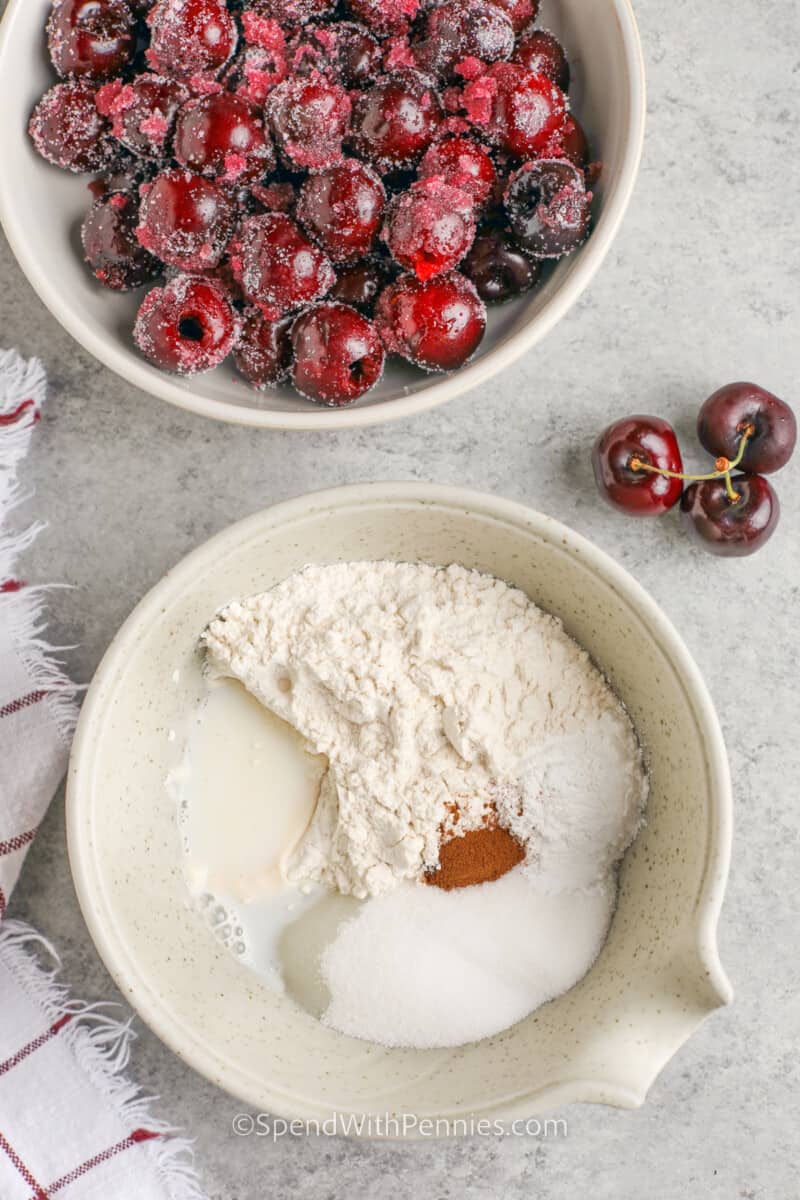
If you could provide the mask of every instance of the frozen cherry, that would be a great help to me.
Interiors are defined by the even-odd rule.
[[[628,514],[638,516],[657,516],[671,509],[681,497],[684,482],[652,471],[643,470],[639,464],[681,474],[682,461],[675,430],[661,418],[639,415],[620,420],[607,427],[599,436],[593,448],[592,461],[596,483],[602,495],[615,507]]]
[[[442,5],[431,8],[426,17],[420,40],[414,47],[414,56],[421,70],[446,78],[453,75],[466,60],[478,60],[482,65],[508,59],[514,48],[514,30],[508,15],[496,4],[478,0],[446,0]]]
[[[441,371],[454,370],[467,362],[477,348],[485,332],[486,316],[485,307],[472,284],[460,273],[454,271],[426,281],[420,281],[412,275],[405,275],[384,290],[379,298],[376,310],[376,325],[387,349],[426,369]]]
[[[98,90],[96,101],[98,111],[109,118],[114,135],[126,149],[137,155],[163,161],[167,143],[173,131],[178,110],[189,98],[189,90],[179,81],[147,72],[138,75],[128,83],[118,80],[110,81]]]
[[[518,158],[536,156],[560,130],[567,113],[567,99],[557,85],[543,75],[536,75],[513,63],[496,63],[485,73],[467,84],[463,93],[463,104],[469,119],[501,147]]]
[[[386,259],[374,258],[352,265],[339,272],[337,280],[329,294],[330,299],[337,300],[356,308],[368,315],[373,313],[376,300],[381,292],[391,280],[393,275],[391,263]]]
[[[421,179],[431,176],[441,176],[446,183],[459,188],[470,196],[476,205],[483,205],[489,198],[494,187],[497,175],[492,159],[484,147],[471,138],[461,135],[444,138],[433,143],[426,152],[419,165],[418,174]]]
[[[156,0],[149,12],[147,19],[152,38],[146,55],[150,66],[159,73],[178,78],[190,78],[197,75],[215,75],[228,61],[235,51],[238,35],[233,15],[228,11],[226,0]]]
[[[384,77],[368,90],[359,94],[354,102],[351,129],[353,147],[358,155],[370,161],[382,172],[411,167],[429,146],[443,117],[441,104],[435,90],[420,72],[405,69]]]
[[[162,369],[183,374],[192,374],[208,370],[220,364],[232,350],[239,333],[239,319],[223,286],[216,280],[201,276],[179,275],[162,288],[155,288],[147,294],[138,313],[134,333],[136,343],[147,358]]]
[[[380,178],[369,166],[353,159],[348,159],[322,173],[309,175],[301,187],[297,207],[297,216],[302,225],[322,246],[334,262],[350,262],[366,256],[372,249],[380,229],[386,198],[385,190]]]
[[[222,79],[226,87],[240,95],[258,108],[263,108],[271,90],[287,77],[288,71],[286,38],[283,30],[274,20],[257,16],[248,9],[242,14],[244,43],[223,72]]]
[[[134,19],[127,0],[55,0],[47,25],[48,45],[51,59],[58,74],[62,76],[84,76],[96,79],[106,78],[121,70],[133,55],[134,45]]]
[[[269,123],[279,149],[290,167],[313,170],[322,169],[342,160],[342,142],[348,131],[351,111],[351,103],[348,93],[336,83],[315,71],[308,76],[288,78],[270,93],[267,108]]]
[[[499,228],[486,230],[477,237],[460,268],[474,284],[481,299],[488,303],[502,303],[530,289],[537,282],[541,269],[540,263],[533,261],[517,247],[507,231]]]
[[[301,25],[318,17],[328,15],[333,6],[333,0],[246,0],[247,8],[264,17],[275,20],[283,26]]]
[[[138,206],[135,196],[131,192],[115,191],[93,203],[82,225],[82,242],[88,264],[98,281],[112,290],[123,291],[134,289],[155,278],[162,272],[159,262],[142,247],[136,237]]]
[[[256,307],[245,313],[240,337],[234,350],[234,361],[238,371],[258,390],[275,385],[288,377],[292,356],[290,333],[293,317],[284,317],[271,321]]]
[[[258,179],[275,166],[275,157],[271,142],[265,134],[263,124],[257,112],[243,97],[227,92],[220,92],[200,97],[187,103],[178,114],[174,140],[174,155],[180,164],[203,175],[231,184],[237,184]]]
[[[772,535],[778,523],[780,512],[778,497],[767,480],[759,475],[734,475],[730,481],[736,499],[730,498],[725,478],[691,483],[682,496],[681,511],[684,525],[694,539],[705,549],[718,556],[739,557],[750,555],[762,547]]]
[[[363,26],[355,22],[338,21],[334,24],[315,24],[304,27],[290,48],[292,71],[297,74],[305,74],[315,69],[334,76],[347,88],[358,88],[367,86],[376,80],[381,71],[382,61],[382,52],[380,44]]]
[[[573,164],[565,160],[539,160],[525,165],[512,176],[504,201],[512,233],[521,247],[536,258],[558,258],[576,249],[588,236],[591,219],[591,193],[587,192],[583,173]]]
[[[143,246],[167,264],[189,271],[197,271],[215,267],[219,264],[233,232],[235,220],[235,208],[228,194],[216,183],[185,170],[177,169],[159,174],[152,183],[144,186],[137,237]]]
[[[29,123],[29,133],[37,152],[49,162],[63,169],[75,172],[99,172],[109,167],[113,161],[118,149],[112,136],[108,122],[98,111],[95,104],[96,90],[93,84],[84,78],[58,84],[51,88],[36,105]]]
[[[512,60],[534,74],[543,75],[550,79],[564,92],[568,91],[570,80],[570,69],[563,48],[558,40],[550,33],[544,30],[536,29],[522,37],[517,44]]]
[[[341,406],[351,403],[373,387],[382,373],[385,354],[381,340],[372,323],[359,313],[342,303],[325,302],[310,309],[295,320],[291,333],[294,356],[291,371],[292,381],[298,392],[311,400],[334,406]]]
[[[507,14],[512,23],[515,34],[519,34],[536,19],[540,4],[540,0],[494,0]]]
[[[290,217],[280,213],[269,213],[248,218],[242,224],[229,253],[234,274],[247,299],[261,308],[267,316],[274,318],[319,299],[325,295],[335,281],[335,274],[330,261],[320,248],[308,239]]]
[[[547,146],[541,157],[556,159],[565,159],[582,169],[586,168],[589,162],[589,146],[585,131],[575,117],[571,114],[567,114],[562,127]]]
[[[347,7],[352,15],[380,37],[403,34],[417,15],[421,6],[420,0],[347,0]]]
[[[475,237],[476,227],[474,208],[470,196],[465,192],[444,182],[440,176],[433,176],[416,182],[394,199],[388,211],[382,237],[396,262],[402,267],[415,273],[420,280],[426,280],[456,266],[468,251]]]
[[[743,471],[760,474],[769,474],[781,469],[791,458],[797,440],[797,424],[794,412],[784,401],[753,383],[739,382],[722,387],[706,400],[701,409],[698,420],[698,436],[703,447],[716,457],[724,456],[731,461],[736,460],[743,435],[747,430],[749,435],[740,464]]]

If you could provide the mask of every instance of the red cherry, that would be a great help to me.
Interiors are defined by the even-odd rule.
[[[414,56],[421,70],[445,78],[459,75],[459,66],[467,60],[477,60],[484,64],[508,59],[514,49],[514,31],[510,18],[499,5],[481,0],[446,0],[428,12],[419,40],[414,46]]]
[[[334,262],[350,262],[367,256],[373,247],[380,229],[386,198],[385,188],[380,178],[368,165],[352,159],[348,159],[320,174],[309,175],[301,187],[297,208],[298,220],[327,252]]]
[[[143,197],[140,210],[140,224],[136,234],[141,244],[165,263],[186,271],[199,271],[218,266],[233,232],[235,216],[234,206],[226,191],[211,181],[183,170],[171,170],[163,173],[142,188]]]
[[[497,173],[491,158],[485,148],[471,138],[459,135],[445,138],[432,144],[423,157],[418,168],[418,177],[422,179],[439,175],[447,184],[459,188],[470,196],[476,205],[483,205],[489,199],[497,178]]]
[[[613,506],[630,515],[641,516],[658,516],[672,508],[681,497],[684,482],[652,472],[633,469],[637,460],[643,464],[682,474],[682,460],[675,432],[665,420],[650,416],[633,416],[613,423],[600,434],[593,448],[592,461],[598,489]]]
[[[520,159],[536,157],[562,128],[567,112],[567,99],[556,84],[542,75],[531,74],[522,67],[511,63],[496,63],[484,74],[469,82],[463,91],[463,104],[469,118],[503,149]]]
[[[353,106],[351,133],[353,148],[358,155],[370,161],[382,172],[411,167],[430,145],[443,116],[440,100],[428,81],[418,72],[406,69],[391,74],[357,97]]]
[[[84,76],[99,80],[113,75],[122,69],[134,53],[134,20],[127,0],[55,0],[47,25],[48,46],[54,67],[60,76]]]
[[[716,555],[726,557],[740,557],[750,555],[759,549],[769,540],[777,525],[780,513],[778,497],[766,479],[758,475],[734,475],[730,481],[738,499],[730,500],[724,478],[692,483],[682,495],[681,512],[684,524],[691,536],[705,549]]]
[[[716,457],[724,456],[733,462],[736,458],[743,433],[750,427],[754,430],[748,440],[740,464],[743,471],[760,474],[769,474],[782,469],[792,456],[797,441],[797,423],[794,412],[784,401],[753,383],[740,382],[729,384],[721,388],[704,402],[698,418],[698,435],[703,447]]]
[[[467,362],[479,345],[485,331],[486,310],[473,285],[460,273],[453,271],[422,282],[411,275],[404,276],[384,290],[379,298],[376,313],[376,324],[387,349],[426,369],[441,371],[453,370]]]
[[[382,236],[396,262],[415,273],[419,279],[425,280],[455,267],[472,245],[477,228],[471,197],[459,188],[448,185],[440,176],[433,176],[414,183],[394,200],[388,212]]]
[[[570,80],[570,69],[563,48],[558,40],[549,31],[536,29],[520,39],[513,54],[512,61],[522,66],[531,73],[545,76],[550,79],[564,92],[568,91]]]
[[[537,18],[541,0],[494,0],[504,10],[511,20],[515,34],[519,34]]]
[[[260,16],[278,21],[282,26],[288,26],[304,24],[311,19],[325,15],[331,5],[331,0],[247,0],[247,8]]]
[[[220,364],[229,354],[239,334],[239,319],[225,289],[218,281],[202,276],[179,275],[162,288],[155,288],[148,293],[140,308],[134,331],[135,341],[145,356],[162,369],[182,374],[192,374],[208,370]]]
[[[242,224],[230,251],[230,258],[235,278],[249,301],[257,305],[272,319],[322,298],[335,281],[335,274],[330,261],[320,248],[308,239],[291,218],[281,213],[269,213],[248,218]]]
[[[341,303],[324,302],[303,313],[293,324],[291,334],[294,356],[291,372],[295,388],[309,399],[332,406],[341,406],[351,403],[375,385],[383,370],[384,348],[373,324],[358,312]]]
[[[161,161],[166,155],[166,145],[173,130],[178,110],[189,98],[189,90],[179,81],[147,72],[136,76],[128,84],[117,78],[98,89],[96,101],[98,111],[110,119],[114,136],[129,150],[136,155]]]
[[[284,317],[270,321],[259,309],[253,308],[245,314],[241,335],[234,351],[234,361],[237,368],[255,389],[261,390],[279,383],[288,376],[292,355],[290,332],[293,317]]]
[[[134,289],[155,278],[161,273],[161,265],[139,243],[136,237],[138,218],[138,205],[135,197],[131,192],[116,191],[95,201],[83,222],[81,233],[86,259],[93,273],[100,283],[112,290],[123,291]]]
[[[372,315],[377,298],[393,277],[392,263],[387,259],[374,258],[354,264],[340,271],[337,280],[329,294],[329,298],[340,301],[363,312],[367,315]]]
[[[348,131],[351,111],[350,97],[344,88],[315,70],[310,75],[289,78],[273,89],[266,104],[269,123],[277,145],[290,168],[321,170],[342,160],[342,142]]]
[[[233,15],[228,11],[226,0],[156,0],[149,12],[147,19],[151,34],[151,43],[146,55],[150,66],[161,74],[181,79],[199,75],[215,75],[228,61],[235,51],[238,35]]]
[[[180,164],[203,175],[233,184],[256,180],[275,167],[275,157],[271,143],[265,134],[262,122],[255,109],[242,97],[225,91],[197,98],[184,105],[178,114],[174,140],[174,155]]]
[[[362,22],[379,37],[384,37],[403,34],[417,15],[421,5],[420,0],[347,0],[347,7],[354,17]]]

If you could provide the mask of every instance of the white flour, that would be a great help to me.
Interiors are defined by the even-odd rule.
[[[299,730],[314,753],[327,755],[328,767],[312,824],[290,863],[289,876],[322,883],[358,897],[379,895],[437,865],[441,831],[458,805],[460,832],[481,825],[487,802],[496,801],[501,818],[527,846],[527,874],[540,877],[544,889],[587,887],[603,877],[635,835],[646,794],[646,778],[637,741],[626,712],[586,653],[520,591],[486,575],[457,566],[365,562],[307,567],[268,592],[226,607],[203,635],[212,670],[238,678],[259,701]]]

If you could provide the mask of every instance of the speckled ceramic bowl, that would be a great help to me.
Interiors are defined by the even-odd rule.
[[[421,484],[372,484],[322,492],[278,505],[229,528],[186,558],[142,601],[114,640],[87,695],[70,764],[67,814],[70,858],[80,903],[97,947],[124,994],[168,1045],[210,1079],[261,1110],[304,1118],[405,1112],[428,1117],[485,1116],[505,1121],[571,1100],[638,1106],[661,1068],[709,1012],[731,1000],[730,989],[717,955],[715,933],[728,867],[731,827],[731,797],[726,754],[715,712],[697,669],[673,627],[635,580],[606,555],[556,521],[513,503],[473,492]],[[388,1050],[335,1033],[265,986],[221,947],[189,902],[182,878],[175,804],[164,788],[165,777],[181,756],[180,730],[203,690],[197,636],[220,605],[271,586],[307,563],[371,558],[463,563],[511,581],[564,621],[568,631],[592,653],[628,706],[648,753],[653,783],[646,827],[624,861],[618,907],[607,944],[582,983],[501,1035],[453,1051]]]
[[[2,117],[3,168],[0,172],[0,218],[14,253],[38,294],[69,333],[102,363],[144,391],[199,414],[226,421],[269,428],[327,430],[374,424],[429,409],[485,382],[543,338],[569,310],[599,268],[616,235],[628,205],[638,171],[645,121],[645,83],[639,38],[629,0],[542,0],[542,23],[563,39],[573,65],[572,102],[605,166],[596,191],[596,227],[590,240],[574,255],[561,262],[541,289],[491,311],[488,331],[473,363],[450,375],[431,375],[393,361],[379,385],[353,407],[335,410],[312,405],[298,397],[288,385],[257,394],[227,364],[210,373],[184,380],[161,372],[137,353],[130,334],[141,294],[113,295],[98,286],[82,263],[78,231],[89,202],[85,181],[48,166],[34,153],[25,132],[31,108],[54,78],[44,53],[43,27],[52,0],[9,0],[0,29],[0,110]]]

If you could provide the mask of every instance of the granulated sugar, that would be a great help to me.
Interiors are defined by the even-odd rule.
[[[355,918],[344,924],[321,958],[321,972],[332,997],[322,1022],[344,1033],[390,1046],[425,1047],[455,1046],[490,1036],[515,1024],[540,1005],[569,989],[588,971],[604,943],[613,909],[616,888],[610,876],[588,889],[555,895],[539,894],[519,866],[498,881],[451,892],[406,882],[388,893],[367,901]]]

